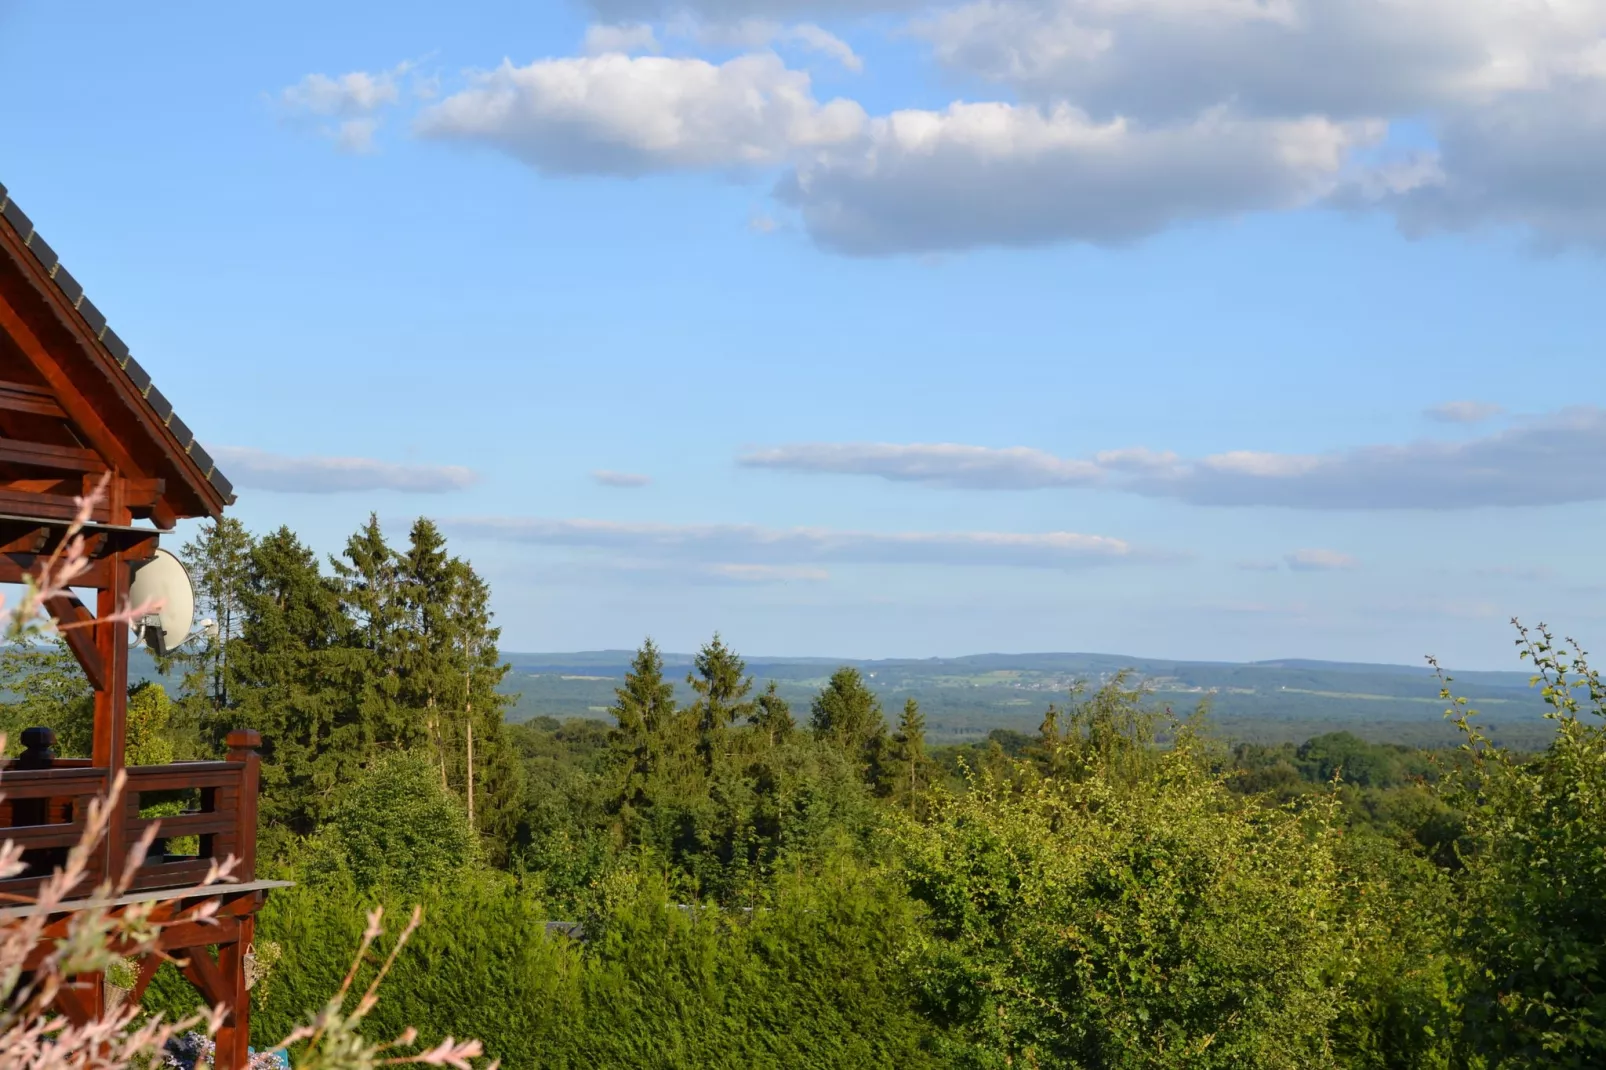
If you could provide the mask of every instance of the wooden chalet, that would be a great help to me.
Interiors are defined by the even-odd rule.
[[[63,633],[94,690],[93,748],[88,759],[56,759],[45,747],[50,734],[30,730],[33,745],[23,758],[0,762],[0,838],[19,842],[40,865],[17,879],[0,881],[0,923],[37,909],[28,903],[55,859],[80,840],[89,800],[106,793],[116,771],[123,770],[129,655],[128,626],[120,621],[97,627],[94,620],[126,606],[132,569],[153,555],[164,532],[183,518],[217,518],[234,499],[230,484],[29,220],[0,185],[0,582],[20,583],[62,543],[80,497],[109,475],[106,492],[84,533],[92,567],[73,587],[97,592],[93,610],[73,596],[58,597],[47,607],[58,623],[79,625]],[[155,900],[163,950],[188,963],[183,972],[212,1006],[225,1008],[224,1029],[218,1038],[217,1066],[234,1070],[246,1068],[249,1018],[246,973],[255,916],[273,882],[256,880],[255,857],[259,763],[257,732],[230,732],[227,759],[126,769],[126,795],[94,866],[94,882],[123,875],[128,848],[156,818],[142,816],[141,795],[185,793],[186,812],[159,819],[163,838],[196,838],[199,851],[183,857],[154,851],[130,878],[129,891],[113,908]],[[105,996],[101,977],[84,977],[63,990],[58,1009],[80,1022],[100,1014]],[[236,856],[235,883],[201,887],[212,861]],[[186,915],[209,900],[220,900],[219,924],[185,922]],[[154,954],[140,963],[135,999],[160,963]],[[50,923],[58,936],[66,926],[64,913]]]

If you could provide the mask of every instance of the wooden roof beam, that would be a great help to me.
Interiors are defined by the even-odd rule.
[[[46,608],[57,623],[60,634],[78,661],[94,690],[98,692],[105,691],[107,686],[107,672],[93,630],[96,625],[96,619],[78,598],[68,593],[46,600]]]

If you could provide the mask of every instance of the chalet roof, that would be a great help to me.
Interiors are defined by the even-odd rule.
[[[139,363],[133,359],[126,343],[108,326],[105,318],[5,189],[0,184],[0,282],[19,271],[28,278],[41,308],[48,306],[58,324],[78,340],[78,367],[93,379],[96,366],[109,382],[94,384],[97,410],[103,405],[121,409],[116,431],[122,438],[141,437],[139,456],[149,476],[165,480],[169,507],[174,516],[216,516],[235,500],[231,485]]]

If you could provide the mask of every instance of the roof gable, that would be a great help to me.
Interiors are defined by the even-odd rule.
[[[115,523],[146,516],[164,529],[181,517],[218,516],[234,499],[231,485],[122,341],[6,191],[0,185],[0,513],[15,513],[29,504],[48,513],[71,501],[75,483],[89,485],[109,471],[115,478],[103,520]]]

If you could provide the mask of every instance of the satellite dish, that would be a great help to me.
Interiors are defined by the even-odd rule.
[[[135,566],[128,601],[131,607],[157,603],[159,608],[131,622],[136,634],[156,656],[165,656],[189,640],[195,612],[195,592],[187,571],[178,558],[166,550],[157,549],[153,558]]]

